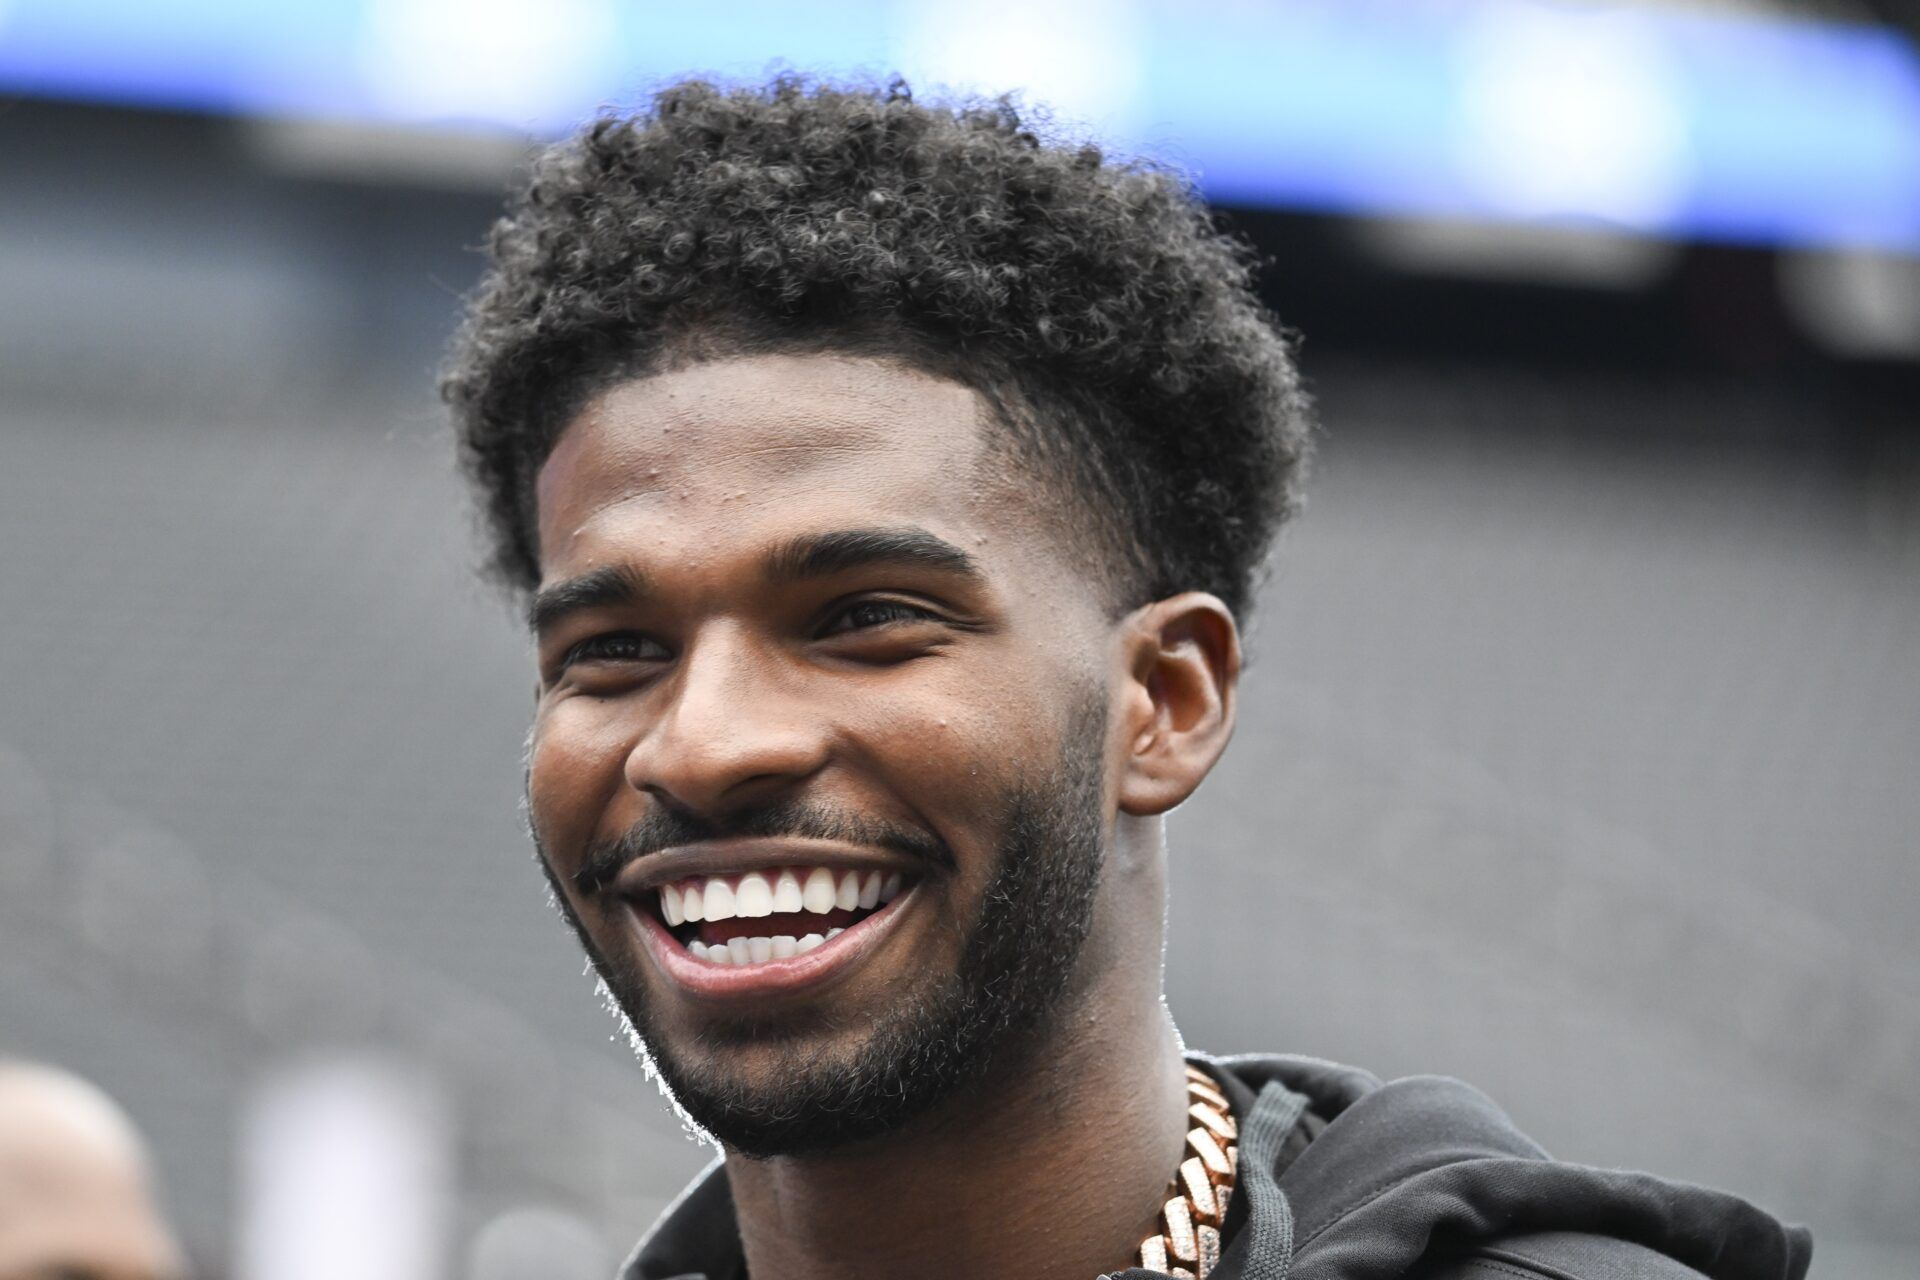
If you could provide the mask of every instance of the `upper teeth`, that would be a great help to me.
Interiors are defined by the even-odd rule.
[[[838,872],[825,867],[793,867],[771,872],[751,872],[736,876],[695,877],[660,887],[661,914],[672,927],[690,921],[717,921],[735,917],[752,918],[797,911],[825,914],[837,909],[870,909],[893,900],[903,888],[902,874],[851,870]]]

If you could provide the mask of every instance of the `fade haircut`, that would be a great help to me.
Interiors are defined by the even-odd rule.
[[[1009,99],[929,106],[903,85],[832,87],[789,75],[752,89],[685,81],[660,91],[641,114],[605,118],[545,151],[489,238],[489,268],[472,297],[440,382],[491,531],[493,573],[520,593],[540,579],[533,481],[563,429],[593,395],[617,381],[720,355],[825,351],[895,359],[979,391],[1019,457],[1065,484],[1119,609],[1192,589],[1214,592],[1242,619],[1274,533],[1295,508],[1312,429],[1289,338],[1254,295],[1252,252],[1219,230],[1186,181],[1150,163],[1112,161],[1096,147],[1056,141]]]

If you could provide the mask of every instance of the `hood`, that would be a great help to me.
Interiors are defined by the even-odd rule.
[[[1733,1195],[1649,1175],[1559,1163],[1521,1133],[1490,1099],[1456,1079],[1416,1076],[1383,1085],[1364,1072],[1305,1057],[1243,1056],[1201,1060],[1236,1088],[1234,1102],[1244,1117],[1239,1168],[1248,1216],[1212,1274],[1220,1280],[1298,1276],[1315,1280],[1399,1280],[1424,1259],[1454,1256],[1518,1237],[1562,1232],[1575,1242],[1602,1237],[1653,1251],[1714,1280],[1802,1280],[1810,1263],[1811,1237]],[[1325,1128],[1283,1169],[1278,1168],[1281,1142],[1303,1109],[1325,1121]]]

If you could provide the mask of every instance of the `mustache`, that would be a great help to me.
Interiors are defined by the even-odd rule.
[[[936,870],[954,871],[958,863],[950,847],[933,834],[856,813],[792,800],[737,810],[720,820],[663,808],[650,813],[617,839],[592,842],[584,852],[582,864],[569,879],[581,896],[598,895],[631,864],[651,855],[682,845],[733,838],[771,838],[810,839],[862,845],[898,853]]]

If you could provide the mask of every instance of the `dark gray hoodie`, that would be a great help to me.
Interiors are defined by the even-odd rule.
[[[1732,1195],[1646,1175],[1557,1163],[1516,1129],[1491,1101],[1465,1084],[1441,1077],[1413,1077],[1384,1085],[1366,1072],[1297,1056],[1191,1057],[1219,1079],[1241,1121],[1239,1179],[1226,1223],[1227,1241],[1215,1280],[1630,1280],[1803,1280],[1811,1253],[1810,1236]],[[725,1177],[716,1164],[671,1207],[627,1263],[621,1280],[744,1280],[745,1271]],[[1115,1280],[1153,1280],[1159,1274],[1136,1268],[1114,1273]]]

